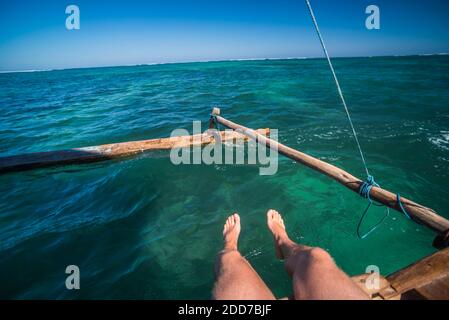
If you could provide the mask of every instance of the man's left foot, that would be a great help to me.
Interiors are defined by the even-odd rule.
[[[224,249],[227,250],[237,250],[237,243],[241,228],[239,215],[236,213],[232,214],[234,215],[229,216],[225,223],[223,232],[224,242]]]

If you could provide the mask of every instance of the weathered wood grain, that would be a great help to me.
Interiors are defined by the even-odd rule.
[[[109,160],[119,158],[127,157],[145,152],[160,150],[169,150],[175,147],[185,147],[215,143],[215,138],[209,132],[197,135],[173,137],[147,140],[126,142],[79,148],[64,150],[43,152],[4,157],[0,157],[0,174],[3,173],[28,170],[38,168],[61,165],[89,163]],[[248,138],[240,133],[236,132],[228,132],[220,131],[221,141],[232,141],[238,139],[247,140]],[[258,133],[262,135],[269,135],[269,129],[259,129]]]
[[[399,293],[403,293],[413,289],[421,287],[449,276],[449,248],[446,248],[431,255],[405,268],[398,271],[387,277],[387,279],[392,287]]]

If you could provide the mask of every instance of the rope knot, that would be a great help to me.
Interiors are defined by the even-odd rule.
[[[369,175],[368,175],[367,179],[362,183],[359,190],[359,194],[363,197],[369,199],[367,200],[371,201],[370,196],[370,192],[373,186],[378,187],[380,187],[378,183],[376,183],[373,176]]]
[[[219,124],[217,120],[216,115],[212,113],[210,116],[209,123],[209,129],[215,129],[220,130],[219,128]]]

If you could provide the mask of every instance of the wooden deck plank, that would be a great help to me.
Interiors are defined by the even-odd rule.
[[[350,278],[368,295],[372,298],[378,296],[379,291],[383,290],[390,286],[389,282],[382,276],[379,276],[379,288],[373,288],[371,289],[366,286],[366,282],[371,275],[372,274],[361,274]]]
[[[446,248],[420,260],[419,261],[396,272],[385,278],[380,275],[380,284],[378,289],[368,289],[365,284],[370,274],[364,274],[352,277],[352,280],[365,292],[373,299],[392,300],[406,299],[419,300],[425,299],[434,300],[449,300],[449,248]]]
[[[449,276],[445,276],[445,277],[435,280],[419,288],[415,289],[420,295],[426,299],[431,300],[449,300]]]
[[[436,281],[449,275],[449,248],[446,248],[431,255],[387,277],[387,279],[392,287],[399,293],[403,293],[413,289],[419,288]]]

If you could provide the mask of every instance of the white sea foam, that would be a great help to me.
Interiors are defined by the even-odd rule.
[[[280,60],[302,60],[309,59],[309,57],[284,57],[276,58],[264,57],[262,58],[243,58],[227,59],[207,60],[189,61],[191,60],[181,61],[153,62],[134,64],[113,65],[109,66],[108,65],[100,66],[90,66],[80,67],[66,68],[44,69],[16,70],[10,70],[0,71],[0,74],[19,73],[47,72],[52,71],[61,71],[77,69],[105,68],[124,67],[152,66],[159,65],[181,64],[198,63],[221,62],[245,61],[249,61]]]
[[[434,137],[430,137],[429,140],[431,143],[441,149],[448,150],[449,150],[449,131],[441,131],[440,135]]]
[[[234,58],[222,60],[214,60],[196,61],[199,62],[223,62],[242,61],[255,61],[274,60],[298,60],[309,59],[309,57],[262,57],[260,58]]]
[[[419,54],[419,56],[436,56],[449,55],[449,53],[429,53],[425,54]]]
[[[295,60],[318,59],[325,59],[321,56],[312,56],[308,57],[300,56],[298,57],[270,57],[248,58],[234,58],[226,59],[206,60],[190,61],[192,60],[178,61],[153,62],[134,64],[112,65],[89,66],[79,67],[60,68],[48,69],[40,69],[4,71],[0,71],[0,74],[13,73],[26,73],[39,72],[60,71],[76,69],[104,68],[123,67],[147,66],[160,65],[181,64],[196,63],[219,62],[246,61],[259,61],[270,60],[274,61],[279,60]],[[377,56],[345,56],[333,57],[336,58],[364,58],[387,57],[398,57],[421,56],[438,56],[449,55],[449,53],[427,53],[425,54],[412,54]]]
[[[41,69],[43,70],[35,69],[37,70],[32,69],[30,70],[20,70],[4,71],[0,71],[0,74],[17,73],[25,73],[42,72],[46,72],[54,70],[52,69]]]

